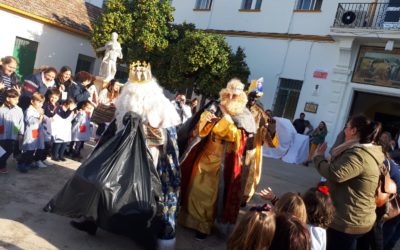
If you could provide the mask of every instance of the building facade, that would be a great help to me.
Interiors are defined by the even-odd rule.
[[[25,76],[31,73],[35,69],[45,66],[52,66],[58,69],[65,65],[71,67],[74,73],[81,70],[85,70],[94,74],[98,73],[100,62],[90,42],[89,36],[91,31],[91,21],[101,14],[102,9],[82,0],[75,0],[63,1],[49,0],[45,1],[41,0],[20,1],[10,0],[0,0],[0,23],[2,23],[2,40],[0,44],[0,57],[11,55],[15,56],[19,61],[19,66],[16,72],[21,76]]]
[[[245,49],[246,60],[251,70],[250,80],[264,77],[264,95],[262,101],[265,107],[273,110],[275,115],[292,119],[297,118],[301,112],[305,112],[307,118],[315,128],[321,121],[325,121],[329,131],[327,141],[331,145],[351,115],[362,113],[384,123],[384,128],[395,135],[400,127],[400,49],[400,0],[370,1],[318,0],[173,0],[176,23],[190,22],[195,24],[197,28],[224,35],[234,50],[239,46]]]

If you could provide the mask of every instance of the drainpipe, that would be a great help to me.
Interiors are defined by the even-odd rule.
[[[378,0],[374,0],[371,6],[371,7],[368,12],[369,12],[368,15],[369,19],[368,21],[368,25],[370,28],[373,24],[373,22],[375,15],[377,7]]]

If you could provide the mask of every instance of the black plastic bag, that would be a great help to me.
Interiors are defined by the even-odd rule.
[[[99,227],[111,232],[133,236],[136,232],[143,232],[153,226],[157,220],[162,207],[158,200],[161,194],[161,186],[160,179],[153,164],[145,142],[141,119],[137,114],[130,112],[125,115],[124,120],[125,128],[117,133],[93,152],[88,159],[84,161],[73,177],[67,182],[63,188],[49,203],[46,207],[48,211],[61,215],[76,218],[81,216],[94,220]]]

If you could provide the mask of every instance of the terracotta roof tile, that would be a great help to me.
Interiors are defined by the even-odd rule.
[[[91,21],[95,20],[102,13],[102,9],[84,1],[85,0],[0,0],[0,4],[3,4],[29,13],[44,18],[55,21],[75,29],[85,32],[89,32],[92,30],[91,25]]]

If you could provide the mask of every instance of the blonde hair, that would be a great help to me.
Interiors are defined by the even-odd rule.
[[[284,213],[292,215],[298,218],[301,222],[306,223],[307,223],[307,213],[304,201],[303,200],[299,195],[291,192],[288,192],[283,195],[277,202],[274,208],[275,212],[280,213]]]
[[[274,212],[270,211],[269,212],[265,211],[260,212],[256,211],[251,211],[247,213],[237,225],[234,230],[227,242],[227,250],[267,250],[270,246],[274,237],[276,226],[276,217]]]
[[[44,102],[45,98],[44,95],[40,94],[42,93],[36,92],[34,93],[33,94],[31,100],[31,101],[35,101]]]
[[[228,82],[227,87],[221,90],[219,94],[220,96],[221,101],[220,102],[222,106],[224,106],[230,115],[234,116],[242,113],[245,108],[248,101],[246,93],[242,90],[244,85],[237,79],[233,79]]]

